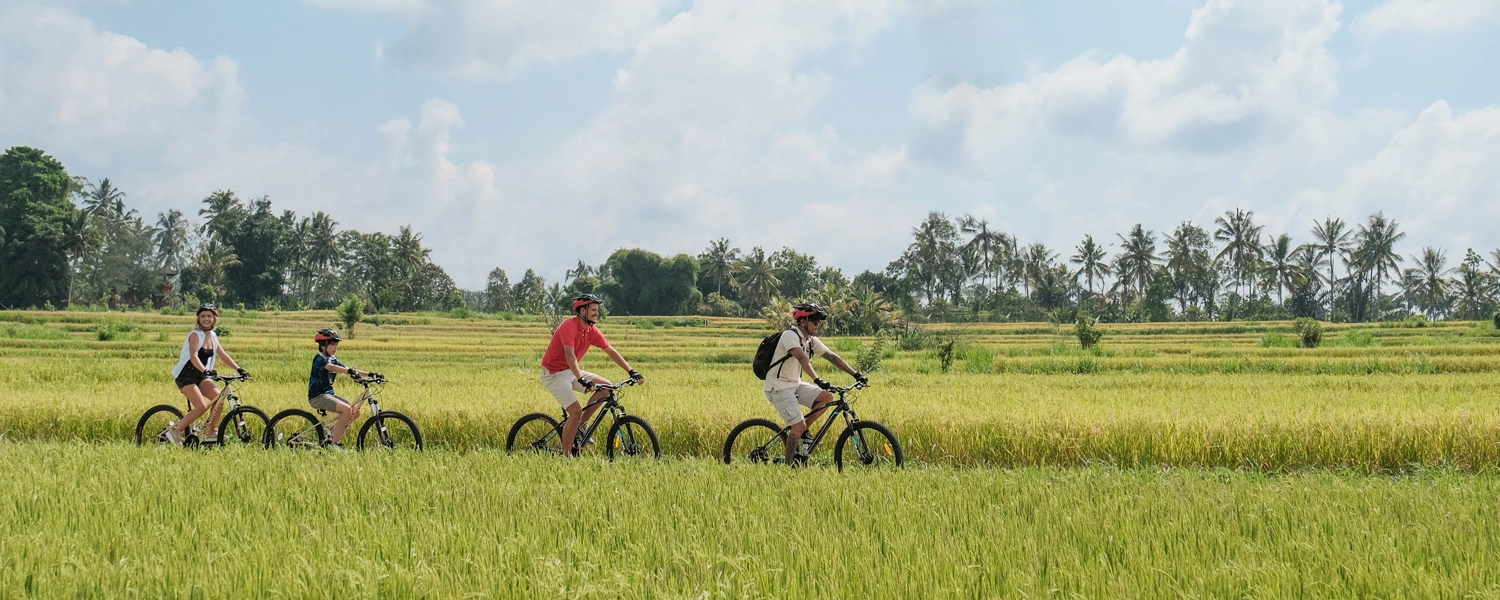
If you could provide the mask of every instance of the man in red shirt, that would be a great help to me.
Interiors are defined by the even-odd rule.
[[[576,316],[563,322],[555,331],[542,359],[541,383],[557,400],[567,415],[563,425],[561,447],[564,456],[571,456],[574,440],[581,423],[590,419],[600,405],[591,406],[586,413],[582,410],[575,394],[594,390],[598,384],[610,385],[610,381],[580,368],[579,363],[590,346],[600,348],[633,379],[643,381],[643,376],[632,368],[626,360],[614,349],[596,326],[602,300],[593,294],[585,294],[574,299],[572,305]],[[609,395],[607,390],[597,389],[589,399],[592,403]]]

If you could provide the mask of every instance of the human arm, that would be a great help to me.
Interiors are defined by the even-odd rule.
[[[360,371],[336,362],[336,359],[329,359],[324,366],[325,370],[336,373],[344,373],[353,376],[362,377],[370,373],[366,371]]]
[[[639,380],[644,381],[644,377],[639,373],[633,369],[626,359],[615,349],[611,346],[607,346],[602,349],[611,359],[615,364],[628,373],[630,377]]]

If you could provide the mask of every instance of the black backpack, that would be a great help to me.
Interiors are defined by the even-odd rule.
[[[775,368],[793,356],[788,351],[787,355],[778,360],[772,361],[784,331],[779,331],[764,338],[758,347],[753,362],[753,370],[758,379],[764,380],[771,369]],[[801,332],[797,332],[800,346],[801,338]],[[796,332],[795,328],[787,330]]]

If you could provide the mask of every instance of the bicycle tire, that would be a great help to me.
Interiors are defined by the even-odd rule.
[[[287,409],[276,414],[270,421],[265,431],[264,446],[268,449],[283,447],[298,449],[316,449],[321,448],[326,437],[325,431],[320,421],[307,411],[298,409]],[[310,440],[308,434],[313,436]]]
[[[270,418],[261,410],[253,406],[243,405],[226,414],[221,420],[218,430],[218,444],[222,447],[236,445],[246,445],[256,443],[263,443],[265,433],[269,428]]]
[[[506,453],[514,453],[520,451],[539,452],[549,452],[561,455],[561,435],[559,425],[556,419],[546,413],[531,413],[520,418],[512,427],[507,436],[506,447]],[[518,448],[517,443],[519,435],[523,441]],[[544,429],[536,425],[546,425]]]
[[[606,453],[610,461],[616,460],[617,456],[622,459],[630,459],[647,458],[647,449],[641,442],[649,441],[649,457],[660,460],[660,448],[658,435],[644,418],[634,415],[626,415],[611,426],[606,445]]]
[[[782,464],[785,460],[785,449],[786,437],[780,426],[766,419],[750,419],[739,424],[731,431],[724,445],[722,458],[725,464],[732,464],[736,458],[754,464]]]
[[[851,467],[859,466],[873,468],[888,466],[901,467],[904,463],[904,456],[899,441],[889,429],[876,421],[860,421],[845,429],[840,435],[834,450],[835,464],[841,473],[846,465],[845,449],[851,450],[849,463]],[[852,439],[855,443],[849,444]]]
[[[421,433],[415,421],[405,414],[394,411],[385,411],[368,419],[361,428],[358,436],[357,448],[363,450],[368,447],[372,449],[413,449],[420,451],[424,448]]]
[[[159,437],[161,433],[182,419],[183,415],[182,411],[175,406],[163,404],[151,407],[141,416],[135,429],[133,439],[137,446],[142,446],[148,439],[160,444],[170,444],[165,440]],[[150,427],[156,430],[148,434],[143,434],[153,417],[157,417],[161,413],[172,415],[165,427],[156,428],[154,424]]]

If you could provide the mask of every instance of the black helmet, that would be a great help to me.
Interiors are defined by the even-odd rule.
[[[815,302],[804,302],[793,307],[793,312],[794,320],[800,320],[804,318],[808,318],[817,321],[827,320],[828,316],[827,311]]]
[[[583,294],[573,299],[572,304],[572,309],[576,312],[579,308],[584,307],[590,304],[602,304],[604,300],[593,294]]]
[[[317,331],[315,335],[315,341],[319,343],[320,346],[330,343],[336,343],[341,341],[341,337],[336,330],[329,328],[325,328]]]

